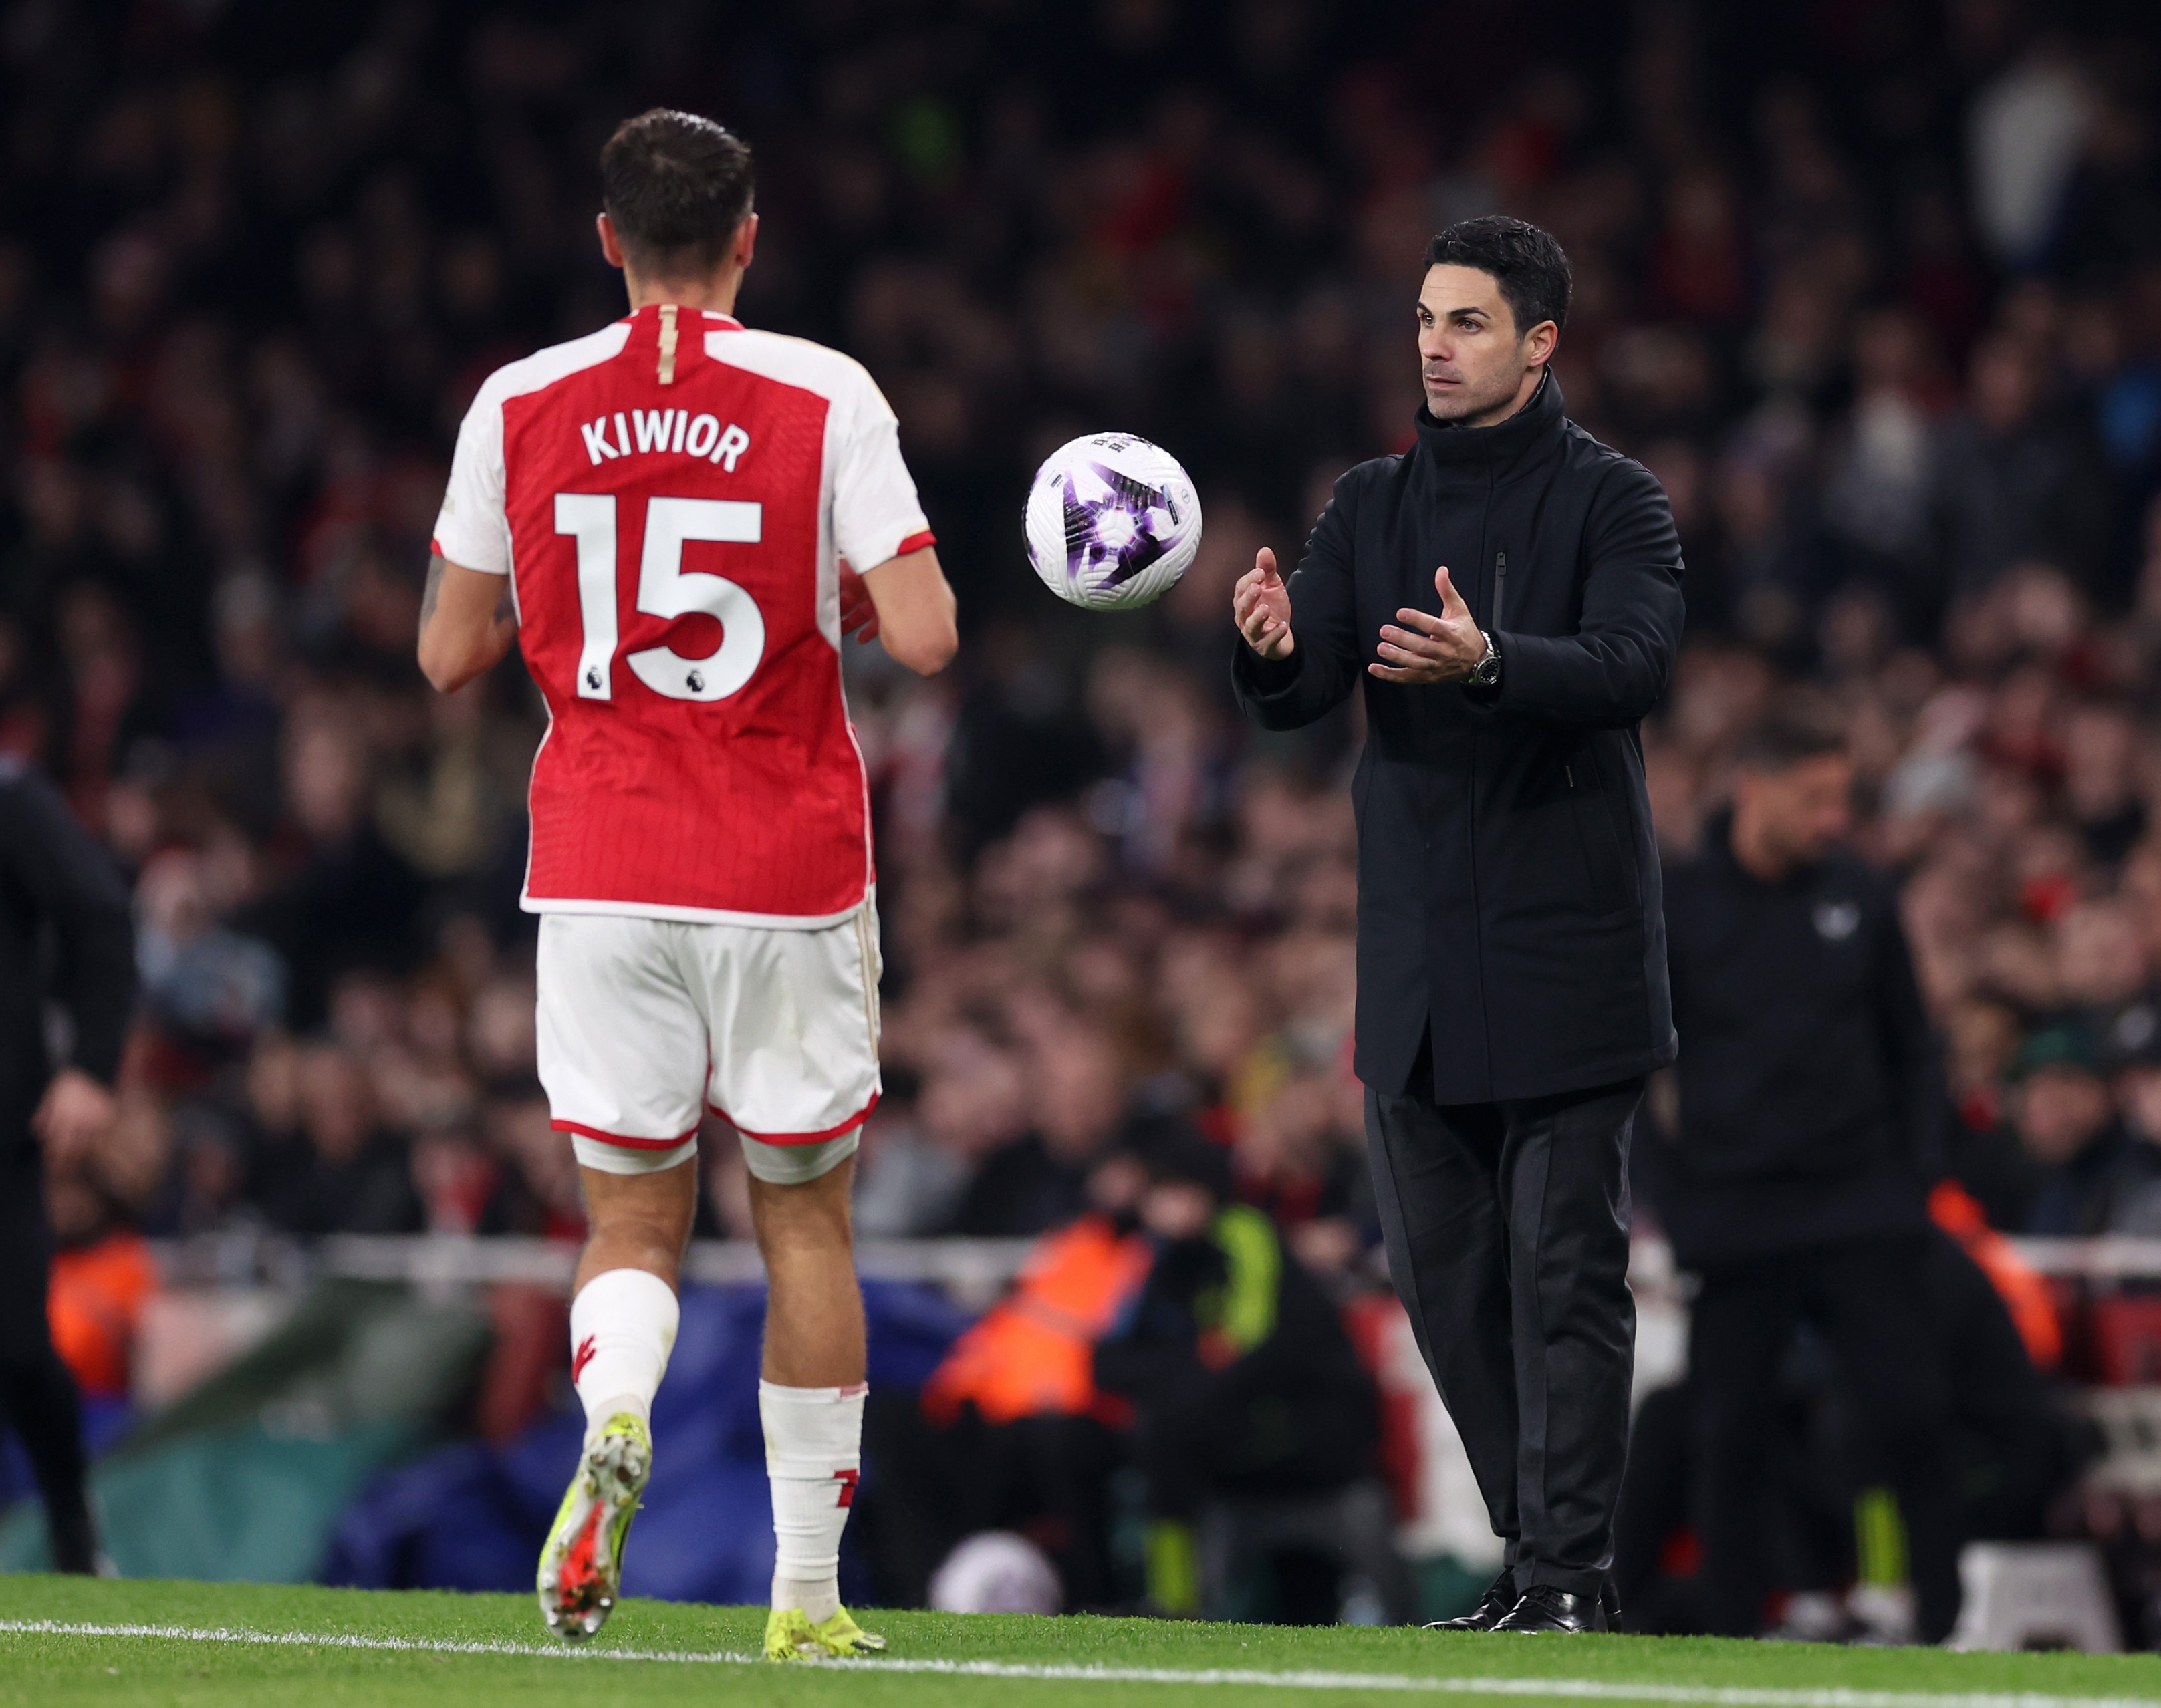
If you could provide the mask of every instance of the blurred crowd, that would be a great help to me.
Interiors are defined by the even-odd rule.
[[[863,1232],[1029,1236],[1073,1219],[1095,1163],[1166,1115],[1231,1148],[1236,1186],[1324,1276],[1358,1273],[1375,1239],[1346,1041],[1353,996],[1352,709],[1293,739],[1243,729],[1226,697],[1228,585],[1263,543],[1289,554],[1342,468],[1409,444],[1417,392],[1409,309],[1425,236],[1453,217],[1502,209],[1552,228],[1573,259],[1576,300],[1556,366],[1571,415],[1649,465],[1669,490],[1687,551],[1690,637],[1670,703],[1645,735],[1660,837],[1682,849],[1716,800],[1733,738],[1788,679],[1820,679],[1852,714],[1869,852],[1905,873],[1911,931],[1960,1102],[1959,1170],[2002,1228],[2161,1233],[2161,171],[2153,52],[2132,7],[1910,0],[1862,7],[1417,8],[1299,0],[1097,0],[1053,31],[1028,7],[828,1],[759,14],[654,2],[516,14],[461,5],[13,1],[0,16],[0,748],[45,766],[133,879],[147,1001],[111,1142],[52,1186],[64,1238],[107,1229],[577,1233],[575,1175],[534,1078],[532,932],[515,906],[539,703],[516,661],[453,698],[429,693],[411,661],[421,575],[455,423],[492,366],[621,312],[592,236],[597,143],[622,114],[663,101],[716,113],[757,148],[763,226],[742,313],[859,355],[889,393],[963,608],[962,662],[924,683],[851,646],[851,695],[873,775],[887,959],[887,1098],[866,1134]],[[1147,614],[1096,619],[1053,607],[1020,558],[1019,500],[1036,457],[1075,432],[1141,431],[1184,458],[1204,492],[1207,538],[1185,584]],[[736,1147],[713,1145],[706,1232],[745,1231]]]

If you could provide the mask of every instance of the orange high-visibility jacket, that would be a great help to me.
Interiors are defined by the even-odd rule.
[[[2054,1370],[2062,1357],[2063,1338],[2060,1321],[2046,1280],[2020,1259],[2007,1238],[1988,1227],[1981,1205],[1955,1181],[1945,1179],[1934,1189],[1928,1207],[1936,1224],[1958,1240],[2001,1295],[2032,1362],[2042,1371]]]
[[[114,1233],[88,1246],[61,1250],[52,1260],[47,1312],[55,1347],[86,1394],[123,1396],[128,1391],[133,1343],[145,1303],[159,1290],[159,1277],[147,1241],[133,1232]]]
[[[1120,1236],[1107,1217],[1092,1214],[1039,1239],[1009,1294],[960,1337],[924,1389],[923,1409],[935,1422],[950,1422],[971,1402],[987,1421],[1002,1423],[1042,1413],[1100,1415],[1124,1412],[1121,1402],[1096,1390],[1092,1374],[1092,1352],[1150,1270],[1153,1252],[1144,1235]]]

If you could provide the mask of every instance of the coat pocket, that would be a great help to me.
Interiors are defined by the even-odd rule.
[[[1564,775],[1576,834],[1586,871],[1587,892],[1592,909],[1604,915],[1635,906],[1638,896],[1633,861],[1614,823],[1614,805],[1589,748],[1579,749],[1565,764]]]

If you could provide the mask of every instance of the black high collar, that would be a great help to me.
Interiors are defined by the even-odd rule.
[[[1497,424],[1471,428],[1437,420],[1423,402],[1417,410],[1416,424],[1420,444],[1427,455],[1440,464],[1508,462],[1541,439],[1558,431],[1564,418],[1565,402],[1560,384],[1549,368],[1530,400],[1516,414]]]

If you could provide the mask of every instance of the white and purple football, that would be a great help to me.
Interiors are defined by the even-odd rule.
[[[1024,517],[1028,557],[1039,577],[1054,593],[1077,606],[1098,610],[1131,609],[1151,603],[1174,587],[1192,563],[1201,537],[1201,511],[1192,482],[1176,459],[1155,444],[1131,434],[1104,432],[1074,439],[1048,457],[1034,480]]]

